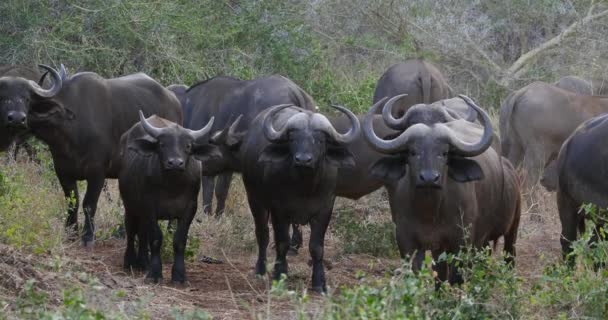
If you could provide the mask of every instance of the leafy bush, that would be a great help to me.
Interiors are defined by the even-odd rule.
[[[393,222],[389,221],[375,222],[377,221],[369,221],[364,217],[358,217],[352,209],[335,210],[334,220],[335,233],[339,239],[344,253],[351,254],[364,253],[376,256],[397,257],[399,255],[395,241],[395,227]]]

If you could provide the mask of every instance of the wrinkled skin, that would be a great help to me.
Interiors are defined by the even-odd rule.
[[[398,115],[402,115],[406,109],[416,104],[429,104],[442,99],[447,99],[451,97],[453,93],[446,80],[437,67],[427,61],[419,59],[413,59],[391,66],[381,77],[377,83],[373,98],[373,104],[385,97],[393,97],[402,94],[408,94],[408,96],[400,100],[394,109]]]
[[[286,256],[289,248],[289,224],[310,224],[311,232],[309,247],[313,267],[312,286],[315,291],[321,292],[326,290],[325,274],[322,261],[324,237],[333,209],[338,168],[354,167],[354,159],[347,149],[345,144],[333,139],[326,131],[316,129],[311,119],[314,112],[292,106],[280,111],[270,122],[274,128],[283,128],[295,114],[310,120],[288,129],[276,140],[270,141],[264,130],[264,121],[272,109],[262,111],[252,122],[246,134],[240,136],[235,157],[241,161],[241,169],[250,207],[255,221],[258,246],[258,260],[256,264],[256,274],[264,274],[266,270],[266,252],[269,240],[268,218],[272,220],[275,237],[277,257],[273,274],[274,279],[279,279],[281,274],[287,274],[288,269]],[[358,122],[355,117],[357,128],[358,132]]]
[[[396,228],[397,243],[402,257],[413,257],[415,271],[421,267],[426,249],[430,250],[435,260],[443,252],[456,253],[467,243],[479,248],[497,242],[500,237],[504,237],[505,251],[511,255],[510,262],[515,255],[515,244],[520,215],[520,200],[518,179],[513,168],[506,159],[502,158],[487,144],[477,156],[460,156],[452,144],[446,142],[442,127],[447,126],[457,133],[461,140],[478,142],[481,128],[476,124],[461,120],[449,121],[442,117],[442,111],[438,106],[421,105],[410,108],[404,117],[410,125],[405,130],[413,129],[408,142],[393,151],[383,150],[387,155],[370,168],[371,173],[384,180],[389,194],[392,218]],[[443,262],[434,266],[439,280],[457,283],[462,281],[456,266]],[[364,132],[368,126],[363,123]],[[374,113],[373,107],[368,116]],[[367,139],[373,139],[366,134]]]
[[[253,119],[257,114],[273,105],[292,103],[308,110],[314,110],[314,103],[312,98],[293,82],[282,76],[276,75],[252,80],[241,80],[230,77],[215,77],[201,82],[192,86],[186,91],[182,106],[184,113],[184,127],[195,130],[200,128],[214,115],[216,119],[214,125],[213,132],[224,129],[241,114],[242,118],[237,129],[241,131],[246,130]],[[217,169],[209,168],[214,174],[203,173],[203,206],[205,213],[211,213],[214,192],[217,202],[215,214],[220,215],[224,210],[233,172],[238,170],[239,163],[227,158],[224,164],[218,164]]]
[[[542,82],[535,82],[509,95],[501,107],[500,118],[500,126],[503,154],[516,167],[522,167],[527,174],[523,185],[527,189],[536,184],[543,171],[543,167],[553,165],[549,160],[557,154],[563,143],[568,137],[581,123],[590,118],[608,111],[608,97],[579,95]],[[555,190],[556,186],[548,184],[557,181],[554,177],[546,177],[540,182],[549,190]]]
[[[605,140],[608,133],[608,115],[601,115],[585,122],[567,139],[560,151],[557,160],[556,170],[558,177],[557,200],[561,225],[561,236],[560,240],[564,257],[568,259],[568,254],[572,252],[571,242],[576,240],[579,233],[585,232],[585,212],[580,210],[581,205],[589,203],[601,208],[608,208],[608,183],[605,178],[607,173],[608,149],[605,148]],[[605,226],[601,222],[596,225],[598,229]],[[597,241],[597,232],[591,240]],[[605,215],[600,218],[606,219]]]
[[[181,109],[175,96],[151,78],[141,73],[113,79],[105,79],[94,73],[84,72],[63,79],[60,91],[52,97],[42,98],[30,95],[20,96],[24,79],[0,80],[0,99],[18,100],[23,97],[25,102],[20,105],[27,118],[27,124],[30,131],[35,137],[47,144],[52,155],[55,171],[69,204],[66,225],[70,233],[77,231],[77,212],[79,204],[77,181],[87,180],[87,189],[83,202],[85,218],[82,240],[85,245],[92,245],[94,241],[94,219],[98,199],[106,178],[117,178],[119,167],[119,141],[122,134],[138,121],[138,113],[140,109],[147,115],[155,114],[177,123],[182,123]]]
[[[146,278],[158,282],[162,277],[162,266],[160,256],[163,236],[158,224],[158,220],[177,220],[177,228],[173,240],[174,260],[171,279],[177,283],[184,283],[186,279],[184,256],[189,228],[196,212],[198,193],[200,188],[201,162],[220,154],[216,147],[209,145],[207,134],[197,139],[180,126],[172,122],[152,115],[147,121],[156,128],[164,128],[163,132],[154,138],[138,122],[123,135],[120,142],[121,168],[119,176],[119,187],[125,208],[125,223],[127,238],[127,246],[124,258],[124,266],[126,270],[134,269],[147,270]],[[135,250],[135,240],[136,236],[139,244],[137,254]]]

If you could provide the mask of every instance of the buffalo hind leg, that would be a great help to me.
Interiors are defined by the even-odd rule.
[[[509,266],[514,267],[515,265],[516,250],[515,246],[517,238],[519,224],[520,218],[519,210],[520,204],[517,204],[517,212],[514,220],[509,230],[504,236],[504,250],[506,254],[505,261]],[[498,239],[494,240],[495,247]]]
[[[212,206],[214,190],[216,176],[202,176],[201,182],[202,186],[202,194],[203,200],[202,198],[203,211],[206,215],[210,215],[212,211]]]
[[[291,224],[292,232],[292,236],[290,240],[289,250],[288,251],[288,255],[292,256],[296,256],[297,255],[300,248],[302,247],[303,241],[302,231],[301,230],[300,225],[296,224]]]
[[[255,274],[261,276],[266,273],[266,265],[267,249],[269,241],[268,215],[268,211],[266,209],[250,198],[249,199],[249,204],[254,220],[255,226],[255,230],[256,238],[258,246],[258,258],[256,264],[255,270]]]
[[[87,188],[83,202],[83,210],[85,217],[84,227],[82,239],[84,247],[87,247],[94,245],[95,235],[95,230],[94,219],[97,207],[98,200],[104,185],[105,179],[104,177],[96,177],[94,178],[87,179]]]
[[[224,213],[226,201],[230,187],[233,173],[232,172],[228,172],[222,174],[218,176],[215,186],[216,208],[215,212],[216,216],[220,216]]]
[[[288,271],[287,252],[289,248],[289,225],[290,224],[278,221],[275,217],[276,215],[271,213],[272,224],[274,233],[274,238],[276,246],[276,259],[273,272],[273,280],[280,280],[282,274],[288,275]]]
[[[187,215],[178,220],[177,228],[174,234],[173,244],[174,256],[174,262],[172,268],[172,282],[177,283],[185,283],[186,279],[185,262],[185,252],[188,236],[188,232],[192,221],[196,212],[196,201],[187,212]]]
[[[65,225],[68,234],[68,238],[73,241],[77,239],[78,231],[78,227],[77,223],[78,217],[77,213],[79,205],[79,195],[78,190],[77,183],[76,179],[66,178],[68,177],[63,176],[58,173],[57,175],[64,193],[67,203],[67,217]]]
[[[309,250],[312,261],[312,290],[319,293],[327,292],[325,272],[323,263],[324,249],[324,242],[325,234],[327,230],[333,209],[333,206],[329,208],[328,212],[321,213],[310,221],[310,225],[311,231],[309,243]]]
[[[158,283],[162,278],[162,264],[160,255],[160,251],[162,246],[163,236],[162,232],[155,218],[148,221],[149,239],[149,243],[151,255],[150,256],[150,264],[146,279],[151,279],[154,283]]]

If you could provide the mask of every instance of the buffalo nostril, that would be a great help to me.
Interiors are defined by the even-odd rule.
[[[308,154],[297,154],[296,157],[296,161],[300,163],[307,163],[311,162],[312,158],[312,156]]]

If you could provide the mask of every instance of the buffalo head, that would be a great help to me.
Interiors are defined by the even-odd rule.
[[[28,115],[32,110],[33,105],[43,109],[46,105],[40,103],[55,96],[62,87],[62,79],[58,72],[52,68],[41,64],[40,67],[46,70],[51,75],[52,81],[52,86],[48,89],[44,89],[36,82],[19,77],[4,77],[0,78],[0,128],[6,128],[25,127],[28,119]]]
[[[320,114],[302,110],[292,114],[282,122],[281,128],[277,131],[274,126],[275,117],[281,110],[294,106],[289,104],[273,106],[264,116],[263,123],[264,135],[270,143],[261,154],[257,161],[275,163],[290,163],[293,167],[301,169],[305,168],[312,169],[317,169],[323,160],[327,160],[331,164],[338,167],[353,167],[355,163],[352,155],[345,147],[360,134],[360,123],[354,114],[342,106],[334,106],[334,108],[346,114],[351,122],[351,128],[344,134],[338,133],[326,117]]]
[[[199,130],[195,131],[184,128],[176,124],[172,123],[164,127],[157,127],[144,117],[143,113],[140,110],[140,124],[147,135],[134,140],[129,146],[129,148],[144,156],[150,156],[156,153],[161,163],[161,167],[165,170],[184,170],[187,166],[191,156],[196,159],[204,162],[211,158],[219,156],[219,152],[216,147],[208,143],[209,133],[213,124],[214,119],[212,117],[205,127]]]
[[[483,178],[483,173],[479,165],[473,160],[467,158],[479,155],[491,146],[493,134],[492,127],[489,116],[468,97],[461,95],[462,99],[481,116],[482,131],[478,126],[463,119],[456,119],[446,111],[443,107],[435,105],[418,105],[411,107],[401,119],[393,119],[390,100],[386,105],[383,114],[386,124],[390,127],[402,132],[392,139],[384,140],[376,135],[372,126],[374,114],[385,99],[375,104],[368,113],[363,122],[363,131],[366,138],[374,149],[379,152],[393,155],[377,162],[371,169],[372,174],[385,180],[397,180],[404,176],[409,168],[409,181],[417,188],[442,188],[445,184],[447,175],[455,181],[464,182],[478,180]],[[479,141],[470,142],[480,136]]]

